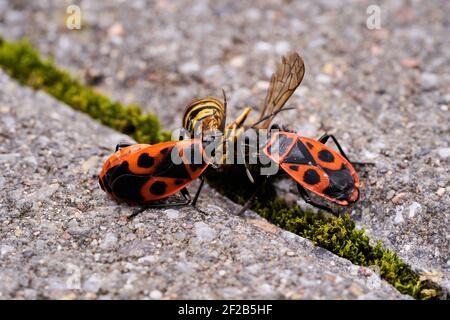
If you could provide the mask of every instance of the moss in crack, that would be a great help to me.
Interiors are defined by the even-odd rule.
[[[143,114],[140,107],[136,105],[125,106],[118,102],[113,102],[108,98],[99,94],[93,89],[72,78],[67,72],[56,67],[51,60],[43,60],[26,40],[11,42],[0,38],[0,66],[12,77],[21,83],[46,92],[77,110],[88,114],[102,123],[121,132],[129,135],[141,143],[154,143],[170,139],[170,134],[166,132],[161,132],[159,122],[154,114]]]
[[[356,265],[372,267],[378,270],[380,276],[404,294],[410,295],[417,299],[434,299],[440,295],[440,289],[434,284],[422,278],[417,274],[394,253],[384,248],[379,241],[375,246],[371,246],[364,230],[357,230],[354,223],[347,215],[339,217],[327,217],[301,210],[298,206],[289,206],[284,200],[277,198],[274,186],[267,182],[264,187],[260,189],[252,209],[266,219],[284,229],[311,240],[315,244],[328,250],[339,256],[349,260]],[[236,177],[246,177],[245,173],[233,174],[211,171],[207,171],[208,183],[221,193],[237,203],[244,204],[251,194],[255,187],[245,178],[236,182]]]

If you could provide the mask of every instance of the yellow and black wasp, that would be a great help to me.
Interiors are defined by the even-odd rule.
[[[226,120],[227,106],[225,92],[223,102],[218,99],[210,97],[194,101],[187,106],[184,113],[182,121],[183,128],[188,131],[190,135],[200,137],[204,140],[216,140],[216,144],[221,151],[222,156],[218,162],[219,167],[224,164],[230,150],[230,148],[243,133],[250,128],[261,129],[268,129],[272,118],[281,111],[288,100],[302,81],[304,74],[304,64],[303,60],[298,53],[293,52],[282,58],[281,62],[277,67],[276,71],[272,76],[266,97],[262,104],[259,119],[251,125],[244,124],[253,108],[247,106],[233,122],[226,124]],[[250,180],[253,180],[247,169]],[[230,145],[227,150],[227,143]]]
[[[356,171],[334,136],[325,134],[318,141],[299,135],[284,128],[280,130],[278,125],[271,125],[273,117],[282,110],[288,100],[302,81],[305,69],[303,59],[296,53],[291,53],[282,59],[271,79],[266,97],[261,107],[261,112],[258,120],[250,126],[245,126],[245,121],[251,109],[247,106],[237,120],[226,126],[226,103],[222,103],[216,99],[207,98],[196,101],[189,105],[183,119],[183,125],[188,131],[206,136],[211,129],[221,132],[224,142],[234,142],[238,137],[251,128],[261,130],[270,129],[268,133],[268,140],[264,142],[262,146],[257,146],[257,153],[264,155],[280,167],[296,182],[299,193],[305,201],[317,207],[333,213],[330,208],[314,201],[310,197],[308,191],[326,200],[342,206],[347,206],[359,200],[359,191],[360,181]],[[338,148],[338,152],[324,145],[330,137]],[[241,212],[245,211],[250,205],[257,192],[256,191],[243,208]],[[252,182],[254,181],[246,165],[246,172]],[[280,131],[275,133],[274,129]],[[246,153],[250,153],[247,148]]]

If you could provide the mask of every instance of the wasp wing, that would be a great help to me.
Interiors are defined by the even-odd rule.
[[[270,125],[273,116],[281,110],[289,98],[300,84],[303,78],[305,69],[303,60],[298,53],[293,52],[282,58],[282,62],[278,64],[276,72],[272,75],[270,85],[264,102],[261,108],[260,121],[265,118],[269,118],[256,126],[261,129],[267,129]]]

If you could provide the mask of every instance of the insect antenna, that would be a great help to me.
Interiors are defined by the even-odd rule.
[[[276,116],[279,113],[283,111],[292,110],[297,108],[293,107],[287,107],[289,108],[280,109],[262,118],[253,124],[250,128],[255,128],[258,124]]]
[[[222,88],[223,97],[224,101],[224,118],[221,124],[221,127],[220,129],[223,133],[225,130],[226,121],[227,113],[227,102],[225,90]]]

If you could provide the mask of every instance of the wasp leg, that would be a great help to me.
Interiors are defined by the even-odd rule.
[[[191,201],[191,197],[187,189],[185,188],[184,188],[179,191],[183,195],[184,201],[180,201],[172,203],[164,204],[166,203],[161,203],[146,205],[138,210],[129,215],[127,218],[129,220],[133,219],[136,216],[146,210],[150,208],[159,208],[172,207],[176,207],[188,205]]]
[[[115,152],[116,152],[123,148],[133,145],[134,144],[128,143],[120,143],[116,145]]]
[[[297,188],[301,196],[305,202],[313,206],[326,211],[336,216],[338,216],[332,209],[328,207],[313,201],[310,197],[305,189],[301,185],[297,183]]]

